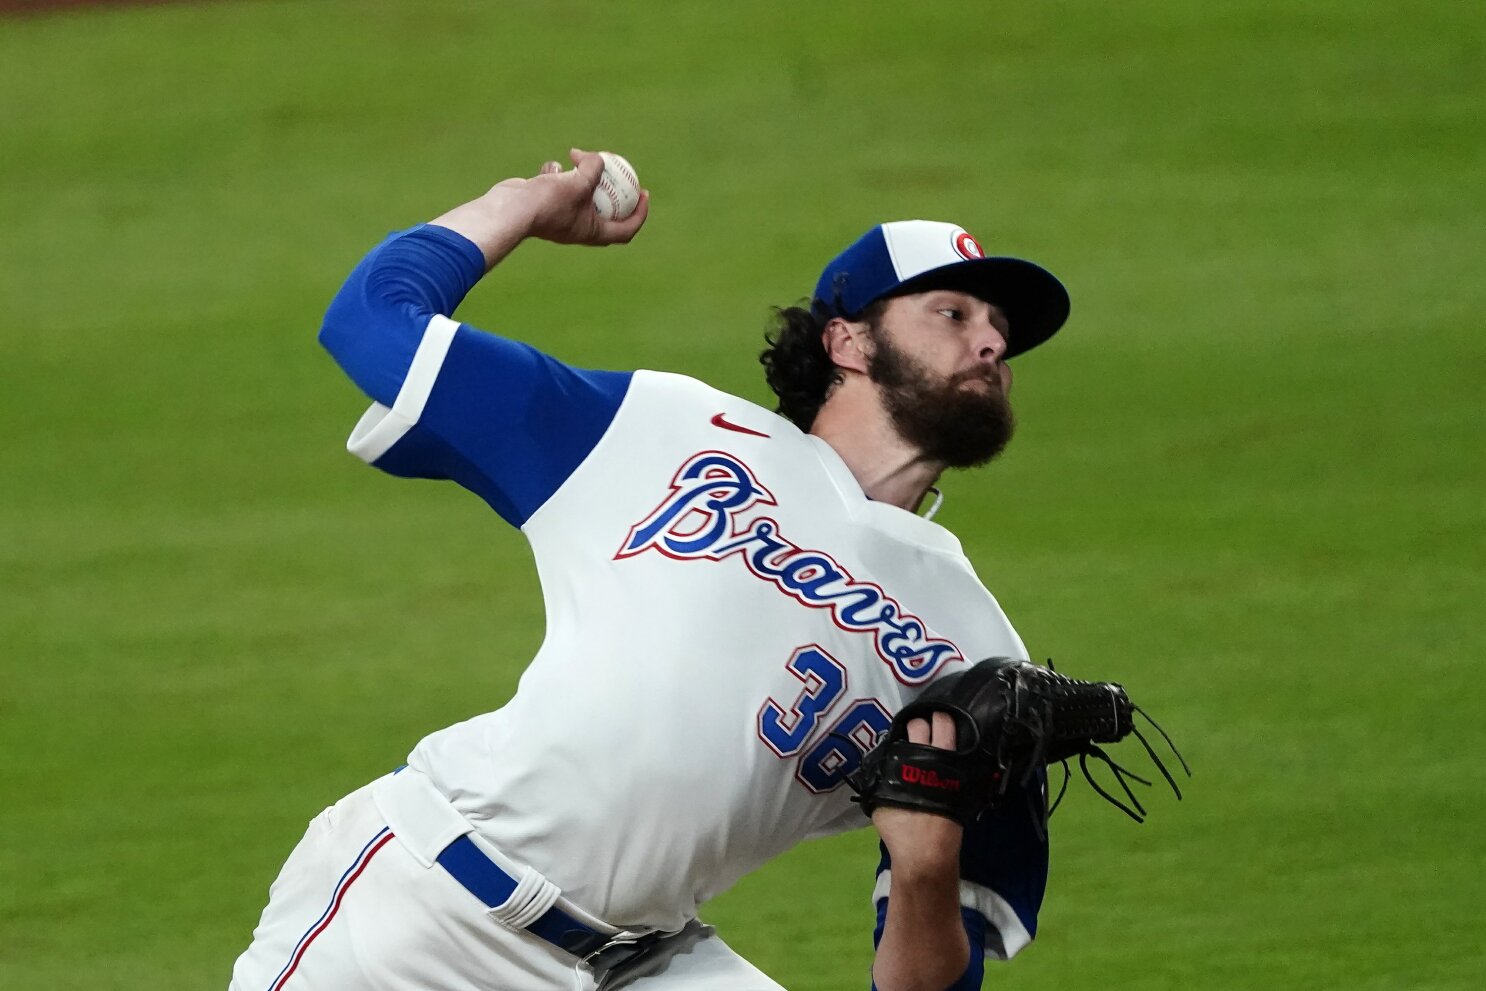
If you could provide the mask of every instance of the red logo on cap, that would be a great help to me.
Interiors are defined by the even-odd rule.
[[[954,249],[959,255],[968,260],[983,258],[985,253],[975,238],[966,231],[961,230],[954,237]]]

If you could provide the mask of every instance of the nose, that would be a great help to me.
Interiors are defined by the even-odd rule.
[[[1004,359],[1008,346],[1007,337],[993,322],[986,320],[977,329],[975,341],[976,354],[982,361],[993,363]]]

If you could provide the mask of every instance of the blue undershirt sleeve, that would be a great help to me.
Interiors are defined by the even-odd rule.
[[[1008,930],[1018,925],[1028,939],[1035,938],[1040,910],[1045,893],[1049,861],[1048,839],[1037,823],[1045,800],[1045,771],[1023,787],[1011,789],[998,807],[974,821],[966,830],[961,853],[961,878],[975,889],[993,894],[1002,913],[1010,912],[1003,925]],[[1021,947],[1005,945],[1014,934],[999,932],[996,919],[991,917],[986,949],[994,956],[1008,957]]]
[[[347,444],[355,454],[387,472],[406,477],[452,479],[485,499],[501,516],[519,527],[561,486],[607,431],[630,384],[631,373],[578,370],[527,345],[462,325],[448,318],[486,271],[480,249],[463,236],[442,227],[425,225],[389,236],[360,262],[329,306],[319,338],[347,374],[374,402]]]

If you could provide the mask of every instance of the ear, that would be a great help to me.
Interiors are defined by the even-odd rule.
[[[830,320],[822,330],[822,344],[827,355],[838,368],[866,374],[871,350],[871,345],[866,323],[850,322],[838,316]]]

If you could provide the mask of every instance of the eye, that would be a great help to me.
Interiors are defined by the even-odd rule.
[[[964,312],[959,309],[951,307],[937,309],[937,312],[944,315],[952,321],[959,322],[964,319]]]

